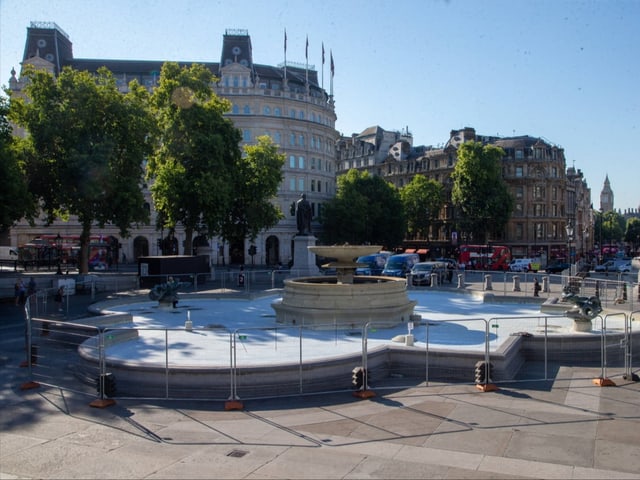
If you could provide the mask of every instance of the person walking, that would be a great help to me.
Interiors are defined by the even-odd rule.
[[[24,304],[26,292],[26,288],[23,280],[20,277],[16,282],[14,286],[14,290],[15,306],[19,306]]]
[[[62,303],[63,305],[63,298],[65,291],[65,290],[64,286],[60,286],[54,296],[54,299],[58,312],[63,312]]]
[[[541,289],[541,287],[539,281],[537,277],[535,277],[534,280],[534,289],[533,287],[534,293],[534,297],[539,297],[539,293]]]

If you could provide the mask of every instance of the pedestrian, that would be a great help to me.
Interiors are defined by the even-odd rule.
[[[31,277],[29,282],[28,285],[27,295],[30,296],[36,293],[37,289],[36,283],[34,278],[32,277]]]
[[[22,279],[18,278],[14,286],[14,293],[15,305],[18,306],[24,304],[24,301],[26,292],[26,288]]]
[[[244,271],[244,267],[242,266],[241,266],[239,275],[238,276],[238,286],[240,287],[244,287],[245,281]]]
[[[62,304],[63,302],[63,298],[65,291],[64,286],[60,286],[54,296],[54,301],[55,301],[58,312],[63,312]]]
[[[539,293],[541,289],[538,278],[536,276],[534,279],[534,297],[539,297]]]

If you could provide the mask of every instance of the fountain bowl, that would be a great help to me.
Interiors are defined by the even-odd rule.
[[[317,255],[329,258],[334,258],[341,264],[354,264],[354,259],[359,257],[376,253],[382,249],[382,246],[378,245],[335,245],[331,246],[307,246],[308,250]]]

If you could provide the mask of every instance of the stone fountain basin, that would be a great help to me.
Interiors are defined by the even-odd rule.
[[[394,326],[409,321],[416,303],[408,298],[405,279],[397,278],[370,276],[354,277],[354,283],[339,283],[335,276],[324,276],[320,277],[304,277],[286,280],[282,299],[272,305],[279,323],[294,325],[302,325],[317,328],[331,328],[337,324],[359,327],[368,322],[375,322],[381,325]]]

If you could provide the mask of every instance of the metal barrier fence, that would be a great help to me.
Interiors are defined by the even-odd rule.
[[[300,326],[228,329],[214,325],[206,328],[142,328],[121,324],[124,318],[100,317],[72,320],[32,317],[30,300],[26,305],[27,318],[25,343],[29,381],[24,385],[28,388],[40,384],[67,389],[88,395],[101,402],[115,398],[142,398],[161,399],[192,398],[239,402],[243,399],[288,396],[354,390],[354,367],[364,369],[364,383],[357,390],[428,387],[435,381],[447,383],[483,384],[525,381],[545,381],[558,376],[549,374],[550,365],[557,369],[564,364],[584,364],[601,368],[600,385],[609,385],[611,376],[637,380],[632,364],[638,362],[637,348],[640,338],[632,332],[633,322],[638,320],[639,311],[612,313],[593,320],[601,332],[567,338],[554,336],[556,315],[524,317],[463,318],[433,321],[423,317],[409,328],[403,345],[387,341],[371,347],[371,337],[383,326],[370,322],[358,329],[327,325],[320,329],[310,329]],[[473,323],[482,325],[477,330],[482,347],[467,351],[445,348],[430,341],[430,328],[466,328]],[[536,332],[520,332],[498,345],[492,345],[500,335],[501,323],[522,322],[524,318],[537,318]],[[151,337],[150,341],[135,346],[140,357],[132,358],[124,345],[141,337]],[[204,341],[192,350],[185,348],[184,335],[199,335]],[[323,340],[322,352],[305,346],[314,340]],[[486,371],[478,382],[478,362],[484,362]],[[424,346],[414,344],[415,337],[424,338]],[[260,358],[275,355],[276,359],[261,363]],[[219,355],[220,361],[210,361],[211,354]],[[199,350],[208,352],[201,356]]]

